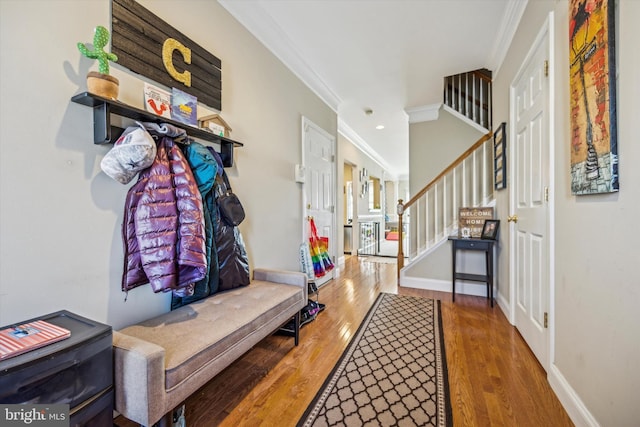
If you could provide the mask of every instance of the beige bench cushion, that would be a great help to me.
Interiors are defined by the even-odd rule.
[[[235,289],[217,294],[212,297],[181,307],[162,316],[125,328],[119,332],[156,344],[165,349],[165,386],[167,391],[178,385],[192,375],[196,375],[203,366],[217,362],[244,337],[260,330],[268,320],[274,317],[273,312],[280,313],[300,304],[300,287],[253,280],[249,286]]]

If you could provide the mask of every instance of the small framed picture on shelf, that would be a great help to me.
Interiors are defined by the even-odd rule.
[[[481,239],[495,240],[497,237],[499,226],[500,220],[485,220],[481,235]]]
[[[495,190],[505,189],[507,185],[507,175],[506,140],[506,122],[503,122],[494,133],[494,186]]]

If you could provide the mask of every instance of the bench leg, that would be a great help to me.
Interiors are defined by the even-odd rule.
[[[173,423],[173,419],[172,414],[173,416],[173,411],[170,411],[170,412],[164,415],[158,422],[153,425],[153,427],[172,427]]]
[[[183,403],[182,405],[177,407],[163,416],[158,422],[153,425],[153,427],[186,427],[185,412],[185,404]]]
[[[294,317],[294,342],[297,347],[299,343],[299,335],[301,319],[301,314],[299,310]]]

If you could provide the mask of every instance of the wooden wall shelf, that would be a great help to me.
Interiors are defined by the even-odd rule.
[[[242,143],[212,133],[206,130],[186,125],[177,121],[158,116],[150,112],[133,107],[115,100],[104,98],[87,92],[83,92],[72,97],[73,102],[93,108],[94,124],[94,144],[106,144],[115,142],[124,131],[121,127],[112,125],[110,115],[114,115],[144,122],[163,123],[168,123],[184,129],[190,137],[203,140],[220,145],[220,153],[225,167],[231,167],[233,163],[233,151],[235,147],[243,147]]]

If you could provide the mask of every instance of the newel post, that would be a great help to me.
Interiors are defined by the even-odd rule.
[[[400,273],[401,269],[404,267],[403,238],[403,219],[404,207],[403,200],[399,199],[397,204],[398,224],[398,243],[397,266],[397,275],[398,283],[399,285]]]

